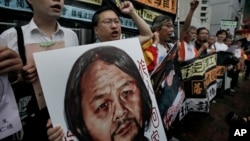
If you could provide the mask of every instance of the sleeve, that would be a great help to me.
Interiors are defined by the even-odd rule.
[[[157,61],[157,48],[153,46],[152,45],[152,40],[150,40],[144,44],[143,45],[142,47],[144,58],[145,59],[148,70],[148,71],[152,71],[156,65]]]

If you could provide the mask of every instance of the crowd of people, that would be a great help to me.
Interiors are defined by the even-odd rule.
[[[47,48],[54,49],[76,46],[79,45],[78,37],[73,31],[68,28],[62,27],[57,20],[60,16],[63,9],[64,0],[57,1],[51,0],[26,0],[33,12],[33,17],[29,23],[21,27],[23,38],[23,45],[18,44],[18,40],[22,40],[17,33],[16,28],[11,28],[3,32],[0,37],[0,80],[4,81],[8,86],[12,85],[14,94],[17,95],[16,89],[14,89],[14,84],[21,83],[28,85],[32,84],[33,92],[29,95],[18,95],[17,104],[22,122],[22,129],[18,132],[3,139],[3,141],[9,141],[14,139],[19,140],[36,140],[47,141],[45,140],[55,141],[62,140],[64,135],[63,129],[59,126],[52,127],[52,122],[51,122],[38,77],[32,53],[46,50]],[[155,17],[151,27],[137,14],[132,2],[128,1],[121,2],[120,11],[118,12],[111,7],[103,7],[95,12],[92,19],[93,30],[97,38],[96,42],[102,42],[120,40],[122,31],[120,18],[119,12],[130,17],[134,22],[139,32],[138,38],[141,45],[149,72],[154,71],[169,54],[169,51],[176,45],[177,49],[172,58],[179,62],[184,62],[205,55],[222,51],[226,51],[233,47],[233,56],[236,61],[232,64],[227,64],[227,77],[231,78],[229,91],[232,96],[238,86],[239,76],[240,72],[245,72],[245,79],[249,79],[250,67],[250,51],[248,47],[250,46],[250,34],[246,38],[239,40],[235,40],[229,37],[226,30],[221,29],[214,35],[210,35],[209,30],[204,27],[196,27],[191,25],[192,16],[199,4],[199,0],[192,0],[190,3],[190,8],[181,31],[180,39],[172,42],[171,38],[174,32],[174,25],[173,20],[170,16],[162,15]],[[79,140],[87,139],[90,140],[105,140],[103,135],[98,138],[91,135],[99,134],[90,129],[94,126],[90,124],[80,122],[70,123],[70,130],[76,134]],[[173,68],[169,69],[172,75],[179,73],[173,64]],[[124,139],[131,140],[145,140],[144,137],[140,138],[134,135],[134,137]],[[146,126],[142,121],[137,119],[140,122],[134,124],[139,128]],[[26,89],[18,89],[18,94],[27,93]],[[75,128],[78,126],[72,124],[78,124],[85,125],[83,129]],[[120,140],[125,137],[116,137],[114,134],[113,140]],[[99,61],[99,65],[105,66],[105,61]],[[107,140],[112,139],[107,130]],[[93,66],[87,69],[98,69]],[[2,79],[9,75],[9,79]],[[22,53],[21,48],[25,48]],[[80,118],[73,117],[77,120]],[[23,105],[24,102],[28,104]]]

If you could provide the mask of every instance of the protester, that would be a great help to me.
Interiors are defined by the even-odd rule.
[[[173,33],[173,22],[172,18],[166,15],[160,15],[156,17],[155,17],[153,21],[152,26],[151,28],[154,33],[154,37],[142,46],[144,53],[146,52],[150,52],[151,51],[151,54],[156,54],[152,60],[155,60],[149,65],[147,64],[149,71],[152,71],[160,65],[160,64],[168,54],[170,50],[173,46],[173,44],[169,42],[170,40],[170,38]],[[148,58],[149,56],[149,54],[144,54],[144,58]],[[149,51],[148,49],[152,48]]]
[[[216,34],[217,40],[216,41],[212,46],[212,48],[216,50],[216,52],[222,51],[226,51],[228,48],[228,46],[223,42],[226,40],[227,36],[227,31],[223,30],[219,30],[219,32],[218,30]]]
[[[49,117],[46,105],[38,76],[36,70],[32,53],[66,47],[78,46],[78,38],[76,34],[71,30],[67,28],[62,27],[57,21],[58,18],[60,18],[63,8],[64,0],[59,1],[49,0],[26,0],[33,12],[33,17],[30,22],[26,25],[22,26],[21,29],[22,33],[17,37],[17,32],[15,28],[11,28],[2,33],[1,38],[6,41],[8,47],[21,55],[23,63],[22,74],[21,76],[24,84],[33,87],[34,90],[32,95],[26,95],[26,89],[20,90],[18,92],[19,94],[15,93],[17,101],[19,107],[19,111],[23,124],[23,129],[18,135],[18,140],[37,140],[45,141],[49,139],[46,133],[46,124]],[[17,43],[17,38],[19,42],[22,34],[23,37],[24,46]],[[13,135],[13,137],[6,138],[5,140],[17,140],[16,135]],[[20,49],[23,49],[26,56],[20,54]],[[22,104],[25,103],[26,105]]]
[[[214,47],[213,49],[212,46],[216,41],[216,36],[214,35],[209,35],[208,40],[208,44],[207,53],[214,53],[215,51]]]
[[[108,41],[119,40],[121,36],[121,23],[118,12],[117,12],[111,7],[107,7],[105,6],[96,11],[92,18],[92,24],[94,27],[94,32],[97,38],[97,42],[103,42]],[[131,17],[139,31],[139,35],[138,37],[141,44],[145,43],[147,41],[152,38],[153,34],[150,29],[150,28],[146,22],[137,14],[132,2],[128,1],[123,1],[125,2],[122,2],[119,8],[122,13]]]
[[[192,17],[194,12],[199,4],[199,1],[195,0],[193,0],[190,5],[190,11],[189,11],[187,16],[185,20],[185,22],[180,35],[180,45],[178,55],[178,61],[182,62],[185,61],[193,59],[199,57],[204,50],[207,49],[208,45],[207,43],[203,44],[198,51],[195,47],[195,42],[197,30],[195,26],[190,26]]]
[[[208,42],[209,31],[208,29],[204,27],[201,27],[197,29],[197,35],[195,43],[195,47],[198,51],[202,46],[203,44]],[[207,50],[203,50],[200,55],[205,55],[207,54]]]

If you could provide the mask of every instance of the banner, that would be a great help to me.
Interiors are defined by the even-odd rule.
[[[217,86],[218,88],[222,88],[224,91],[224,84],[226,69],[226,65],[230,63],[226,61],[228,60],[227,59],[231,56],[233,56],[233,53],[230,52],[220,51],[218,52],[217,53],[217,67],[216,65],[217,73]]]
[[[0,140],[13,134],[21,130],[22,129],[22,125],[16,101],[15,96],[12,89],[11,85],[9,83],[8,76],[6,75],[0,75]]]
[[[100,140],[120,140],[120,137],[127,140],[131,140],[131,136],[139,137],[139,135],[145,131],[144,137],[151,141],[163,140],[167,140],[151,83],[144,58],[138,38],[128,39],[108,42],[98,43],[74,47],[34,53],[35,62],[49,112],[53,125],[61,125],[65,133],[64,140],[76,140],[76,136],[81,136],[87,134],[93,138],[97,138]],[[74,136],[70,131],[75,130]],[[87,131],[81,129],[86,129]]]
[[[186,96],[185,102],[184,102],[182,106],[180,116],[181,120],[188,111],[201,112],[209,112],[209,103],[212,98],[215,97],[216,93],[216,88],[217,88],[216,84],[217,74],[216,66],[217,62],[217,54],[215,53],[213,54],[209,54],[205,56],[203,56],[197,59],[193,59],[182,63],[181,66],[181,70],[182,80],[184,84],[184,89]]]

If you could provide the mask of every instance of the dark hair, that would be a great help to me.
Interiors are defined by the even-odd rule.
[[[207,30],[209,35],[209,30],[208,29],[204,27],[201,27],[197,29],[197,35],[199,35],[202,30]]]
[[[33,7],[32,6],[28,1],[29,0],[26,0],[26,2],[31,10],[33,11]]]
[[[105,11],[110,11],[108,10],[113,11],[119,18],[119,14],[114,8],[107,6],[103,6],[105,7],[102,7],[95,12],[92,18],[92,25],[93,27],[98,25],[99,20],[100,18],[100,14]]]
[[[219,37],[217,36],[223,33],[227,34],[226,35],[226,36],[225,40],[228,36],[228,32],[226,30],[222,29],[218,31],[217,30],[216,36]]]
[[[163,24],[164,23],[170,21],[172,21],[172,18],[170,16],[166,15],[160,15],[156,17],[155,17],[152,23],[152,27],[151,28],[154,33],[156,30],[160,30]]]
[[[144,133],[144,128],[148,127],[150,121],[152,104],[149,94],[142,78],[135,63],[134,62],[127,53],[122,50],[112,46],[104,46],[92,49],[91,49],[84,53],[77,59],[72,68],[68,79],[67,84],[64,102],[64,105],[67,124],[70,131],[80,140],[90,140],[92,139],[88,132],[82,116],[83,114],[81,108],[81,101],[83,93],[80,92],[80,83],[82,83],[81,76],[83,75],[90,64],[93,63],[93,58],[95,59],[101,60],[109,64],[113,64],[121,70],[137,80],[137,85],[140,91],[140,96],[142,100],[141,106],[142,110],[143,125],[141,131],[142,129]]]

